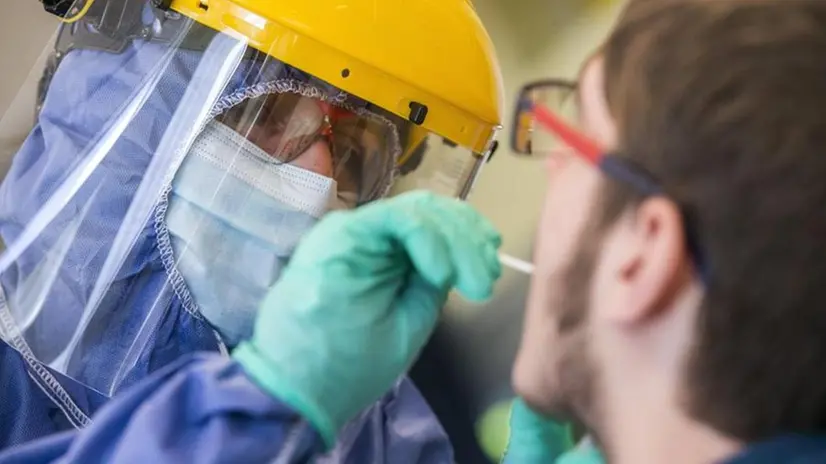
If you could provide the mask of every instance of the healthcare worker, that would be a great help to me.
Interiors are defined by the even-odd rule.
[[[99,407],[125,388],[192,352],[212,352],[221,357],[251,335],[256,312],[267,290],[279,279],[299,240],[329,211],[351,209],[384,197],[402,175],[406,184],[431,186],[463,198],[488,156],[500,121],[501,80],[490,42],[470,3],[464,0],[429,2],[346,0],[219,0],[199,1],[91,0],[87,2],[48,1],[43,3],[66,22],[57,39],[54,74],[47,74],[37,124],[17,154],[0,190],[0,231],[6,250],[0,257],[0,373],[0,447],[9,447],[58,432],[85,427]],[[329,462],[383,462],[392,454],[395,462],[449,462],[452,450],[434,415],[410,381],[401,375],[386,395],[351,418],[328,457]],[[306,361],[299,356],[291,360],[299,370]],[[270,341],[281,344],[282,336],[273,332]]]
[[[562,90],[558,80],[527,85],[518,99],[516,148],[533,155],[548,154],[549,187],[540,222],[532,286],[514,382],[534,418],[571,413],[584,421],[611,463],[826,463],[826,379],[819,375],[826,358],[822,335],[826,322],[826,244],[823,240],[826,166],[826,120],[821,116],[826,97],[826,4],[819,0],[680,2],[638,13],[612,35],[597,59],[591,61],[577,87],[578,116],[571,122],[548,106]],[[353,211],[332,213],[310,231],[261,305],[252,338],[239,344],[230,361],[212,353],[191,357],[145,379],[106,406],[88,428],[7,452],[0,462],[41,462],[60,458],[67,462],[306,462],[334,444],[337,429],[390,388],[424,344],[451,288],[475,301],[489,297],[500,271],[496,252],[502,241],[493,227],[465,203],[421,193],[366,205]],[[548,421],[538,420],[532,430],[540,434]]]

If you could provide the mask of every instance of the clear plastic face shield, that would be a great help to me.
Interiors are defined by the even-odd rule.
[[[153,346],[176,324],[190,326],[231,346],[250,334],[258,304],[280,275],[301,237],[330,210],[353,208],[398,191],[436,186],[445,194],[466,194],[485,157],[447,144],[408,121],[255,50],[235,34],[215,32],[180,15],[143,8],[139,35],[116,50],[102,50],[83,42],[89,25],[67,24],[59,35],[73,41],[52,70],[35,127],[15,156],[12,167],[0,189],[0,234],[6,247],[0,258],[0,336],[32,363],[42,364],[107,396],[134,377],[143,375]],[[181,355],[203,346],[180,346]]]

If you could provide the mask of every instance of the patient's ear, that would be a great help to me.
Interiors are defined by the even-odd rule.
[[[619,248],[615,251],[612,266],[620,288],[617,294],[621,304],[612,305],[616,321],[623,324],[635,324],[646,320],[668,307],[685,276],[684,270],[690,263],[690,257],[686,250],[683,220],[678,207],[673,201],[664,197],[653,197],[643,201],[636,209],[625,218],[621,220],[616,232],[618,236],[612,245]]]

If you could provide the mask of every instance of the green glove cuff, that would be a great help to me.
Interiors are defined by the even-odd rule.
[[[512,405],[509,423],[510,432],[507,447],[502,462],[503,464],[553,462],[574,447],[572,428],[569,424],[562,424],[533,412],[521,399],[516,399]]]
[[[565,454],[557,460],[557,464],[605,464],[606,460],[592,443],[586,443],[588,444],[578,446],[577,448]]]
[[[232,353],[231,357],[243,366],[246,372],[255,383],[266,392],[290,406],[298,412],[314,426],[324,441],[328,451],[335,445],[338,427],[335,422],[316,401],[294,387],[278,373],[278,367],[271,364],[267,358],[260,353],[251,342],[242,342]]]

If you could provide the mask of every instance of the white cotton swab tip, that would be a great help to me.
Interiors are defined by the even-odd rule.
[[[500,263],[504,266],[522,273],[527,275],[531,275],[534,270],[534,264],[515,257],[509,255],[504,253],[499,253],[498,256]]]

